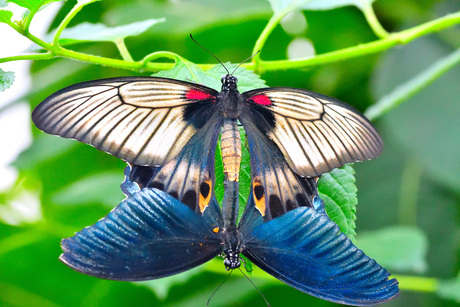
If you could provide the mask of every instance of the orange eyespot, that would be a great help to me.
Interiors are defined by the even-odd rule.
[[[263,186],[261,184],[258,178],[255,178],[253,182],[253,195],[255,202],[255,206],[260,212],[262,216],[265,216],[266,207],[265,202],[265,190]]]
[[[200,212],[203,212],[208,205],[209,204],[212,193],[212,181],[209,179],[201,183],[200,187],[199,196],[199,202]]]
[[[213,230],[214,233],[218,233],[219,231],[219,227],[215,227]]]

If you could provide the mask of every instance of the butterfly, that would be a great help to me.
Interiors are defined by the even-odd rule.
[[[236,77],[229,73],[222,78],[221,92],[199,84],[160,77],[123,77],[84,82],[63,89],[47,98],[33,110],[32,119],[36,126],[45,132],[89,144],[128,162],[122,189],[127,197],[103,219],[62,241],[63,253],[60,258],[65,264],[82,273],[106,279],[135,281],[165,277],[185,271],[204,263],[218,255],[223,255],[225,269],[240,268],[240,252],[265,271],[296,289],[320,298],[339,303],[364,306],[385,302],[395,297],[399,292],[397,279],[389,279],[389,273],[355,246],[327,216],[317,190],[317,177],[347,163],[375,158],[382,152],[382,141],[372,124],[360,113],[349,105],[329,97],[306,90],[282,87],[264,88],[238,93]],[[245,129],[250,156],[251,172],[251,191],[242,218],[237,223],[241,146],[239,124]],[[220,134],[225,190],[221,210],[215,195],[215,151]]]

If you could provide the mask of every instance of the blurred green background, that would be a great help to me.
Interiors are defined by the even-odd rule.
[[[89,146],[47,135],[32,127],[33,144],[12,163],[19,171],[18,179],[12,187],[0,192],[0,306],[125,306],[134,305],[171,306],[202,306],[225,277],[224,267],[217,273],[204,267],[170,278],[140,283],[106,281],[74,272],[58,261],[61,239],[98,220],[123,199],[119,186],[123,178],[124,163]],[[460,136],[460,67],[455,67],[410,99],[375,122],[385,142],[384,154],[377,160],[355,164],[359,203],[357,209],[357,245],[394,274],[427,277],[436,279],[416,279],[411,286],[428,291],[402,291],[401,295],[386,306],[455,306],[460,300],[460,282],[455,279],[459,272]],[[215,63],[214,59],[190,40],[188,34],[193,33],[196,39],[223,61],[237,63],[251,55],[253,45],[272,14],[270,4],[265,0],[249,1],[149,1],[145,0],[129,1],[113,0],[98,2],[87,7],[71,22],[70,26],[86,21],[115,26],[151,18],[166,17],[166,22],[155,26],[140,36],[127,38],[126,43],[136,61],[153,51],[166,50],[175,52],[195,63]],[[460,31],[458,27],[424,37],[404,46],[398,46],[383,53],[317,66],[309,69],[273,71],[261,74],[268,86],[288,86],[308,89],[346,101],[362,111],[403,82],[409,80],[432,63],[460,47]],[[264,60],[284,59],[293,40],[307,37],[317,54],[357,45],[377,39],[369,27],[361,11],[354,7],[349,6],[327,11],[304,11],[294,17],[294,32],[286,25],[277,27],[268,40],[262,54]],[[57,59],[32,63],[32,89],[23,95],[32,107],[57,90],[80,81],[135,74],[133,72],[86,64],[66,59]],[[399,31],[460,10],[460,1],[439,1],[381,0],[373,3],[377,16],[387,31]],[[258,293],[239,272],[235,272],[216,294],[210,306],[265,306]],[[253,281],[258,285],[272,306],[328,306],[337,305],[308,296],[273,279],[253,277]],[[112,43],[87,43],[73,46],[74,50],[116,58],[120,57]],[[30,199],[40,199],[39,213],[27,220],[12,204]],[[55,28],[75,3],[69,0],[63,4],[51,27]],[[299,26],[305,20],[305,30]]]

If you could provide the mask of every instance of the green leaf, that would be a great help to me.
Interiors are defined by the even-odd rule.
[[[203,82],[209,78],[206,74],[204,70],[199,67],[195,64],[184,59],[179,58],[175,65],[172,69],[165,71],[161,71],[153,75],[154,76],[159,77],[170,78],[184,81],[200,83],[201,84],[205,84],[208,86],[213,88],[214,87],[208,84]]]
[[[312,0],[314,1],[308,0],[299,1],[293,0],[269,0],[273,10],[275,13],[287,8],[289,6],[291,6],[289,11],[294,11],[298,9],[305,10],[330,10],[341,7],[345,6],[349,6],[353,5],[363,10],[373,2],[376,0]]]
[[[106,172],[85,177],[62,189],[53,195],[52,200],[55,203],[61,205],[84,205],[97,203],[102,204],[112,209],[116,204],[120,203],[123,198],[123,195],[120,189],[120,184],[125,180],[121,172]]]
[[[52,2],[61,1],[59,0],[7,0],[7,2],[15,3],[16,4],[20,6],[28,9],[31,11],[37,11],[42,7]]]
[[[441,297],[445,299],[453,300],[458,303],[460,303],[460,275],[455,278],[450,280],[441,280],[438,285],[438,287],[437,294]]]
[[[238,221],[240,217],[241,218],[249,196],[249,193],[251,193],[251,183],[250,160],[250,156],[249,151],[246,145],[246,133],[242,125],[239,129],[241,138],[242,146],[242,156],[240,168],[239,181],[239,204]],[[223,183],[224,179],[223,167],[222,158],[221,147],[220,139],[217,145],[215,157],[215,169],[216,179],[215,194],[217,199],[219,203],[221,203],[224,195],[224,187]]]
[[[249,148],[248,150],[247,143],[246,132],[242,126],[239,127],[242,145],[241,147],[242,155],[240,170],[239,179],[240,184],[239,191],[239,204],[240,202],[238,220],[240,219],[242,215],[248,200],[248,198],[251,192],[251,187],[252,179],[251,177],[250,158]]]
[[[394,226],[370,232],[361,232],[357,237],[357,241],[356,245],[361,249],[365,251],[368,256],[375,259],[382,266],[390,270],[395,270],[399,272],[409,272],[422,273],[427,270],[427,264],[428,240],[425,234],[419,228],[407,226]]]
[[[113,42],[124,39],[127,37],[140,35],[154,25],[165,21],[164,17],[157,19],[150,19],[120,26],[114,27],[107,27],[106,25],[99,23],[94,24],[86,22],[77,25],[71,28],[66,29],[61,33],[59,41],[61,45],[68,45],[83,42],[91,42],[98,41]]]
[[[0,92],[2,92],[9,88],[13,83],[15,78],[14,72],[7,72],[3,71],[0,67]],[[0,13],[2,12],[1,10]]]
[[[190,82],[194,82],[205,85],[218,91],[220,91],[222,85],[221,78],[228,73],[220,64],[214,66],[205,72],[195,64],[184,59],[179,59],[176,64],[171,70],[158,72],[152,76],[171,78]],[[248,70],[243,67],[241,67],[236,70],[234,75],[238,78],[238,88],[241,93],[252,89],[267,87],[264,80],[263,80],[256,74],[252,71]],[[237,64],[224,63],[230,73],[237,67]]]
[[[357,190],[355,183],[354,171],[351,165],[346,165],[341,168],[335,169],[329,173],[323,174],[318,181],[318,189],[320,197],[325,203],[326,212],[332,220],[340,227],[341,231],[353,241],[356,234],[355,232],[356,206],[358,202],[357,197]]]

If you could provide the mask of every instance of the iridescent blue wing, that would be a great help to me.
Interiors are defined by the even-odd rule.
[[[144,77],[120,77],[79,83],[60,90],[47,98],[35,108],[31,117],[37,127],[47,133],[81,141],[111,154],[132,164],[154,166],[162,165],[174,158],[193,135],[215,114],[216,108],[214,107],[218,92],[205,86],[166,78]]]
[[[350,106],[333,98],[305,90],[292,88],[263,88],[242,93],[247,108],[251,110],[251,116],[258,129],[272,140],[281,151],[290,167],[297,174],[306,177],[317,177],[347,163],[371,159],[379,156],[382,150],[382,140],[373,126],[362,114]]]
[[[368,257],[351,242],[327,216],[307,207],[298,208],[268,222],[264,223],[259,213],[254,207],[254,203],[251,199],[242,218],[241,229],[243,248],[243,254],[265,271],[291,286],[311,295],[337,303],[362,306],[379,304],[394,298],[399,292],[397,279],[388,279],[390,274],[373,260]]]
[[[190,209],[190,208],[164,192],[153,188],[145,188],[133,194],[122,202],[105,217],[95,224],[80,231],[73,236],[62,241],[62,248],[64,252],[60,258],[64,263],[79,272],[101,278],[116,280],[143,280],[163,277],[186,271],[211,259],[222,252],[220,225],[221,221],[217,202],[212,201],[201,217]]]

